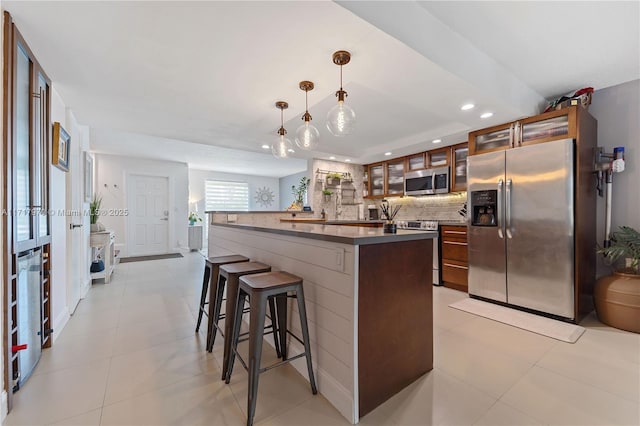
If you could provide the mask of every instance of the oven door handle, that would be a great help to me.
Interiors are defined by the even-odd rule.
[[[500,239],[504,239],[504,233],[503,231],[504,223],[503,214],[504,216],[503,199],[503,194],[504,180],[500,178],[498,182],[497,199],[497,217],[498,235]]]

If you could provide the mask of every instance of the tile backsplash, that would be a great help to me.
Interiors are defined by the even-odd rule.
[[[464,222],[466,219],[457,212],[462,208],[467,200],[467,192],[458,192],[460,193],[441,194],[416,197],[388,197],[389,204],[393,206],[398,205],[402,206],[395,219],[398,220],[410,220],[414,219],[433,220],[452,222]],[[368,204],[375,204],[378,209],[382,200],[376,200],[372,202],[374,200],[366,200],[365,210]]]

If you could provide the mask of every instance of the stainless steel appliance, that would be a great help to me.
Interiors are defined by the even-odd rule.
[[[469,291],[471,295],[569,319],[574,319],[574,139],[565,139],[468,157]]]
[[[408,221],[398,221],[397,224],[398,228],[402,229],[421,230],[433,232],[438,232],[438,221],[420,220],[410,220]],[[433,240],[433,284],[438,286],[442,285],[440,277],[439,264],[439,238],[436,236]]]
[[[439,167],[437,168],[413,171],[405,173],[404,183],[405,185],[405,195],[426,195],[444,193],[449,193],[449,167]]]

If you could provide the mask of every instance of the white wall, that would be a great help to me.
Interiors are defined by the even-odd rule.
[[[129,208],[127,198],[127,177],[133,174],[149,176],[166,176],[169,180],[169,248],[173,250],[187,245],[188,203],[188,168],[186,163],[152,160],[103,154],[95,154],[94,168],[95,184],[95,192],[103,197],[101,209],[106,211],[110,209],[119,210]],[[107,229],[115,231],[116,245],[122,251],[123,256],[127,255],[127,216],[101,216],[99,220]]]
[[[605,152],[612,152],[614,147],[625,146],[625,156],[626,168],[624,172],[615,174],[613,178],[612,205],[612,231],[617,230],[619,226],[626,225],[640,231],[640,79],[629,82],[594,92],[592,102],[589,111],[598,121],[598,145],[605,148]],[[598,242],[601,246],[604,239],[604,199],[599,197],[597,210]],[[599,276],[608,274],[610,269],[599,266],[598,271]]]
[[[51,249],[52,262],[51,267],[51,288],[52,298],[50,315],[53,321],[54,332],[52,337],[55,342],[69,318],[69,310],[67,304],[67,243],[66,220],[65,215],[53,214],[51,218],[51,234],[52,238]],[[59,211],[66,209],[66,173],[50,164],[50,211]],[[70,128],[66,123],[66,106],[56,90],[51,89],[51,123],[58,121],[66,129]]]
[[[281,210],[287,209],[291,205],[294,200],[294,196],[292,192],[292,186],[298,186],[300,182],[303,177],[307,177],[308,173],[307,171],[303,171],[298,173],[283,177],[279,179],[279,187],[280,201],[279,206]]]
[[[189,169],[189,194],[190,210],[195,210],[195,204],[201,217],[204,219],[205,203],[205,179],[239,182],[247,182],[249,186],[249,211],[270,211],[279,210],[279,178],[248,175],[234,174],[200,170],[193,169]],[[255,198],[257,189],[265,187],[269,189],[274,193],[274,202],[269,206],[264,206],[257,204]]]

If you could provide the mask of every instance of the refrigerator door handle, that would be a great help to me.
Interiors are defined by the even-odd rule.
[[[512,239],[511,224],[511,201],[512,183],[512,179],[507,179],[506,183],[505,200],[505,213],[506,217],[505,224],[507,238]]]
[[[498,183],[497,198],[497,210],[498,214],[497,217],[498,235],[500,239],[504,239],[503,229],[504,221],[502,215],[504,214],[503,205],[503,189],[504,183],[503,179],[499,179]]]

